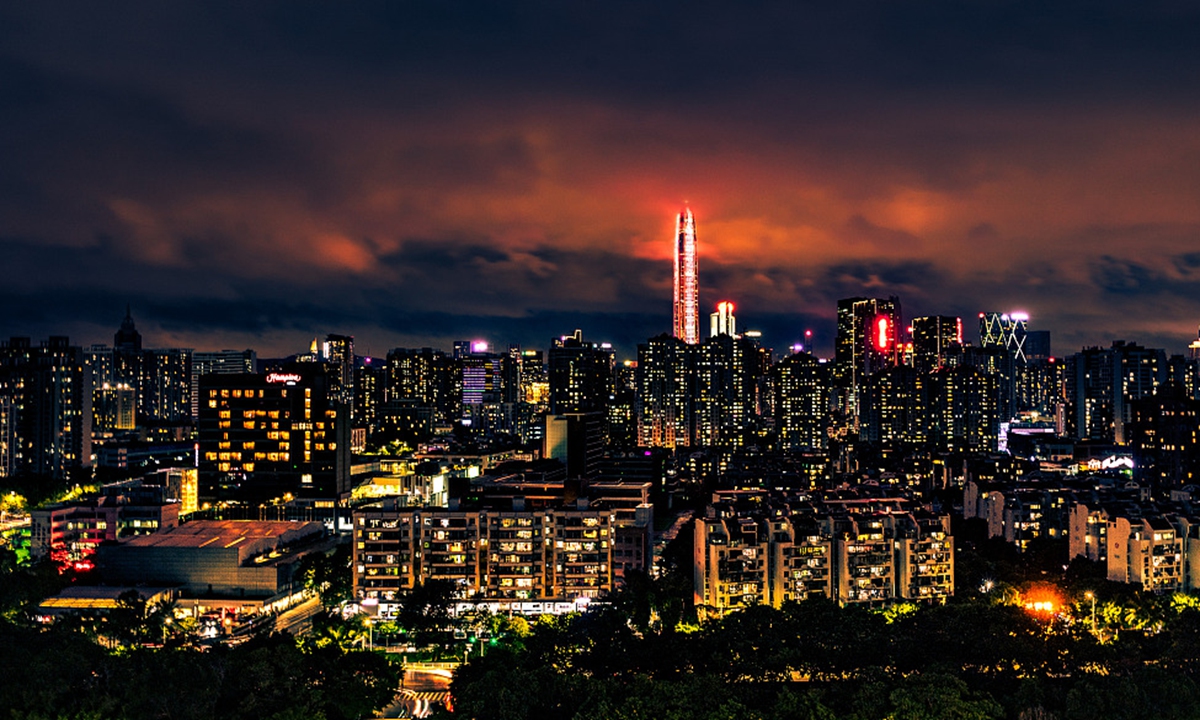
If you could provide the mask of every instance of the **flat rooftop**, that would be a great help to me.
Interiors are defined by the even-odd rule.
[[[286,543],[310,536],[324,533],[324,525],[319,521],[301,522],[238,520],[199,520],[185,523],[173,528],[147,535],[136,536],[122,543],[128,547],[145,547],[230,548],[246,543],[255,543],[263,541],[274,541],[278,543]]]

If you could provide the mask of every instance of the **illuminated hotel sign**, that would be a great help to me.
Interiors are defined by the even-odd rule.
[[[301,381],[302,379],[301,375],[294,373],[269,373],[266,378],[267,382],[272,384],[285,383],[289,385],[293,385]]]

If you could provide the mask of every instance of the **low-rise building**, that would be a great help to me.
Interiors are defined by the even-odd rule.
[[[55,504],[31,511],[31,557],[35,559],[49,558],[57,564],[87,562],[102,542],[155,532],[177,526],[181,507],[179,501],[166,499],[164,487],[146,485],[135,481],[105,487],[99,495],[70,502]]]
[[[224,520],[216,521],[198,520],[161,532],[101,546],[96,555],[98,569],[106,583],[178,588],[181,607],[237,605],[265,610],[277,610],[300,601],[304,585],[297,569],[301,559],[309,553],[329,551],[335,542],[322,522]]]

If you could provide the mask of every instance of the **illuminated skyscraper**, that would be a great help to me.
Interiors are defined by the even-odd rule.
[[[698,296],[698,270],[695,225],[691,210],[685,207],[683,211],[677,218],[677,231],[674,258],[674,336],[689,344],[699,343]]]
[[[848,414],[856,417],[859,413],[859,396],[868,378],[872,373],[899,364],[898,335],[901,319],[900,300],[894,296],[885,299],[856,297],[838,300],[834,377],[839,396],[837,405]]]
[[[715,337],[722,334],[731,336],[736,336],[736,321],[733,314],[734,310],[734,305],[732,302],[724,301],[717,304],[717,311],[710,315],[710,320],[711,336]]]
[[[349,408],[353,406],[354,392],[354,372],[355,358],[353,336],[329,334],[322,346],[321,358],[331,366],[331,376],[333,380],[331,391],[343,406]]]
[[[601,344],[583,341],[581,330],[576,330],[574,334],[552,339],[548,354],[550,406],[551,414],[604,412],[614,391],[614,351],[609,343]]]
[[[692,408],[690,400],[692,389],[692,349],[679,339],[664,333],[638,346],[636,413],[639,446],[674,448],[692,445]]]
[[[829,443],[826,429],[830,407],[831,371],[832,365],[808,353],[797,352],[777,363],[772,370],[774,377],[773,389],[775,394],[775,426],[778,433],[779,448],[786,451],[824,451]]]
[[[998,346],[1005,347],[1019,365],[1024,365],[1027,360],[1026,347],[1027,327],[1029,316],[1024,313],[1006,313],[988,312],[979,314],[980,322],[980,343],[981,347]]]
[[[1156,395],[1166,382],[1167,364],[1165,351],[1115,340],[1110,348],[1088,347],[1066,359],[1064,391],[1067,408],[1067,432],[1079,440],[1088,439],[1123,445],[1128,443],[1126,427],[1132,420],[1133,402]]]
[[[68,338],[52,336],[38,347],[33,347],[28,338],[16,338],[0,343],[0,441],[5,447],[0,447],[0,474],[26,474],[65,480],[74,469],[91,466],[92,414],[91,374],[82,348],[71,346]]]
[[[928,372],[943,365],[945,361],[945,354],[952,344],[963,345],[963,335],[961,318],[950,316],[927,316],[913,319],[911,329],[913,348],[913,365],[920,372]]]

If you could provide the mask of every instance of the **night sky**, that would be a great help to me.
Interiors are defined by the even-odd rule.
[[[575,328],[630,355],[638,341],[670,329],[673,218],[686,200],[698,218],[702,308],[734,300],[740,329],[761,329],[766,343],[780,350],[814,329],[818,351],[831,352],[835,303],[841,296],[898,294],[906,318],[924,314],[961,314],[973,332],[979,310],[1027,311],[1031,329],[1051,329],[1056,355],[1123,338],[1181,353],[1200,324],[1200,12],[1196,3],[1034,2],[756,3],[166,2],[5,2],[0,17],[0,336],[68,334],[78,343],[109,342],[129,303],[148,347],[257,348],[263,356],[299,351],[317,334],[352,333],[360,353],[478,338],[537,347]]]

